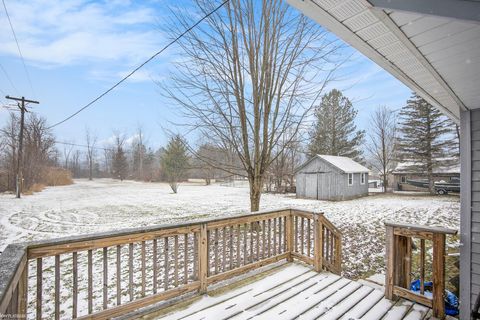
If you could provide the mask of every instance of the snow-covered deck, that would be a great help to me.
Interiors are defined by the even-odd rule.
[[[328,272],[318,273],[313,271],[311,267],[298,263],[289,263],[264,276],[264,277],[232,290],[213,291],[208,294],[194,300],[186,306],[175,308],[169,313],[150,315],[148,319],[273,319],[277,320],[286,319],[391,319],[428,319],[431,315],[431,310],[424,306],[402,299],[391,301],[384,298],[383,286],[369,281],[353,281]]]

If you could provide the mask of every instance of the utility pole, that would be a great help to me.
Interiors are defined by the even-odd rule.
[[[16,198],[21,198],[21,187],[23,175],[23,138],[24,124],[25,112],[29,112],[26,108],[26,103],[40,104],[38,101],[29,100],[24,97],[19,98],[15,97],[11,97],[7,95],[5,98],[7,99],[16,101],[22,103],[17,103],[21,113],[20,127],[19,138],[19,145],[17,158],[16,179]]]

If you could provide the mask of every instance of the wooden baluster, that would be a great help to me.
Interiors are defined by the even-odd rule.
[[[134,297],[133,281],[134,267],[133,261],[134,257],[134,245],[135,244],[131,243],[129,245],[129,285],[128,289],[129,293],[129,301],[133,301]]]
[[[210,255],[211,247],[211,242],[212,244],[211,238],[212,236],[210,230],[207,229],[207,239],[206,243],[207,247],[207,277],[211,275],[211,259]],[[200,245],[199,243],[198,245]],[[197,258],[199,259],[201,258]],[[201,260],[197,260],[199,261]]]
[[[108,248],[104,246],[103,251],[103,310],[107,309],[108,299]]]
[[[208,242],[207,225],[203,223],[200,227],[199,238],[198,245],[199,245],[198,249],[199,263],[198,261],[199,269],[199,275],[200,287],[199,291],[202,295],[207,292],[207,279],[208,259],[209,254],[208,247]]]
[[[169,286],[169,244],[168,237],[165,237],[164,240],[164,291],[167,291]]]
[[[237,226],[236,245],[237,243],[236,254],[236,267],[240,267],[241,261],[241,226],[239,223]]]
[[[184,284],[187,284],[188,282],[188,259],[188,235],[186,232],[184,235],[184,274]]]
[[[445,318],[445,305],[444,301],[445,281],[445,241],[446,237],[445,234],[435,233],[433,235],[432,247],[433,246],[432,270],[433,290],[432,294],[433,302],[432,300],[433,317],[441,319]]]
[[[224,272],[226,267],[226,255],[227,257],[226,250],[226,227],[223,227],[222,230],[222,272]]]
[[[258,221],[256,222],[255,223],[255,231],[256,237],[255,241],[256,247],[256,253],[255,258],[256,256],[256,261],[258,261],[260,256],[259,252],[260,248],[259,238],[260,234],[260,222]]]
[[[387,225],[386,230],[386,268],[385,291],[385,297],[390,300],[394,299],[393,298],[394,276],[395,272],[394,253],[395,255],[394,246],[395,246],[394,239],[394,232],[393,227]]]
[[[294,231],[293,235],[294,239],[294,252],[298,252],[298,216],[295,216],[294,219]]]
[[[122,290],[121,285],[121,245],[117,245],[116,248],[116,299],[117,305],[121,305]]]
[[[247,254],[248,256],[247,249],[247,231],[248,229],[247,224],[244,224],[243,241],[243,265],[246,265],[247,263]]]
[[[216,228],[214,234],[214,270],[214,274],[218,274],[219,270],[218,269],[218,228]]]
[[[425,273],[425,241],[424,239],[420,239],[420,294],[424,295],[424,291]]]
[[[323,224],[321,218],[318,214],[314,214],[314,249],[314,266],[316,271],[319,272],[322,270],[323,264],[323,244],[324,240],[323,235]]]
[[[304,255],[304,223],[304,217],[301,217],[300,221],[301,223],[300,240],[300,244],[301,254]]]
[[[60,268],[60,255],[55,255],[55,294],[54,292],[55,298],[54,306],[55,308],[55,318],[56,320],[60,319]]]
[[[229,231],[229,266],[229,270],[232,270],[233,268],[233,226],[230,226]]]
[[[331,263],[330,250],[330,230],[327,228],[325,228],[326,242],[326,244],[325,257],[328,262]]]
[[[157,239],[154,239],[153,242],[152,260],[153,278],[153,294],[155,294],[157,293],[158,285],[158,266],[157,259],[158,247],[158,243]]]
[[[193,236],[194,243],[193,250],[194,254],[193,265],[193,279],[197,280],[199,279],[198,274],[198,247],[199,249],[198,240],[198,233],[194,233]],[[207,266],[208,264],[208,259],[207,261]]]
[[[282,253],[282,223],[283,219],[284,218],[280,217],[278,219],[278,229],[279,227],[278,234],[278,252],[279,254]]]
[[[174,240],[174,287],[178,287],[178,272],[179,266],[178,262],[179,244],[178,235],[175,235]]]
[[[271,255],[271,219],[268,219],[268,227],[267,244],[267,257],[270,257]]]
[[[336,239],[335,243],[336,247],[335,251],[336,251],[335,259],[335,263],[338,275],[339,274],[341,274],[342,266],[342,244],[340,236],[339,236],[334,239]]]
[[[311,226],[310,219],[307,219],[307,256],[310,257],[311,255],[311,234],[310,230]]]
[[[43,274],[42,258],[37,258],[36,278],[36,318],[37,320],[41,320],[43,318],[42,313],[42,305],[43,283],[43,277],[42,272]]]
[[[77,307],[78,299],[78,261],[77,252],[73,252],[72,257],[72,275],[73,279],[72,290],[72,318],[76,318],[77,317],[78,305]]]
[[[290,215],[286,217],[285,225],[286,251],[288,252],[287,261],[292,263],[293,259],[293,258],[291,254],[294,250],[294,238],[293,227],[294,229],[293,221],[293,217],[291,212]]]
[[[266,236],[265,238],[266,232],[266,223],[264,219],[262,222],[262,259],[265,259],[266,241]]]
[[[88,314],[91,314],[93,311],[93,267],[92,250],[88,250],[87,257],[88,280]]]
[[[287,246],[288,248],[287,241],[288,243],[287,236],[287,221],[289,218],[289,216],[285,216],[284,218],[283,216],[283,221],[284,231],[283,248],[284,252],[286,252],[288,251]]]
[[[274,218],[273,221],[273,255],[274,257],[277,253],[277,218]]]
[[[333,253],[334,249],[334,235],[332,231],[330,231],[330,238],[331,236],[330,243],[330,257],[332,261],[333,264],[334,261],[334,257]]]
[[[146,285],[146,242],[142,240],[141,245],[141,291],[141,296],[144,297],[145,297]]]
[[[249,260],[247,261],[253,262],[253,256],[254,252],[253,243],[253,234],[254,222],[251,222],[250,225],[250,251]]]

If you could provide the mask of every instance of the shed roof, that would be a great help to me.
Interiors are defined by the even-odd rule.
[[[370,170],[357,162],[350,158],[341,156],[323,155],[317,155],[310,159],[298,168],[297,167],[296,173],[300,170],[313,160],[316,159],[320,159],[327,162],[341,171],[345,173],[368,173]]]

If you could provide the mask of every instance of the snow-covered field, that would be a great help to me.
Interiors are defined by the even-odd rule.
[[[10,243],[88,233],[132,227],[189,221],[213,216],[230,215],[247,212],[249,208],[248,189],[223,186],[181,185],[178,194],[173,194],[167,184],[126,181],[122,182],[106,179],[93,181],[79,180],[72,186],[48,188],[43,192],[17,199],[10,195],[0,195],[0,251]],[[454,228],[459,228],[459,199],[454,197],[439,197],[404,195],[377,195],[350,201],[336,202],[296,199],[294,195],[282,195],[264,194],[262,198],[261,209],[270,209],[291,206],[323,212],[343,233],[344,262],[343,269],[346,276],[355,277],[368,273],[384,271],[384,227],[383,222],[387,220],[420,224],[437,225]]]

